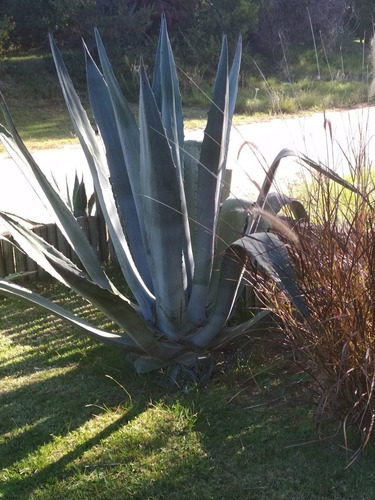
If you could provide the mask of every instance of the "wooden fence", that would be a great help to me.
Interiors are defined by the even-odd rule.
[[[0,278],[17,273],[31,272],[32,274],[25,276],[25,280],[40,280],[45,279],[49,275],[31,259],[12,244],[13,239],[11,235],[6,233],[2,235],[10,241],[0,238]],[[83,230],[102,263],[117,262],[117,259],[111,243],[108,237],[108,233],[106,225],[102,217],[94,216],[82,217],[77,219],[82,229]],[[56,224],[51,223],[34,226],[32,230],[38,235],[48,242],[79,266],[80,262]],[[227,168],[222,198],[222,202],[229,196],[232,176],[232,171]]]
[[[33,272],[24,278],[30,280],[39,280],[44,279],[49,275],[31,259],[12,244],[13,240],[12,236],[4,232],[3,235],[8,240],[0,239],[0,278],[16,273]],[[112,246],[109,242],[106,226],[102,219],[94,216],[88,217],[79,217],[78,221],[83,231],[86,235],[92,246],[95,250],[101,262],[107,262],[114,259],[114,254]],[[37,225],[32,228],[33,232],[41,237],[51,244],[67,257],[79,266],[79,260],[55,223]]]

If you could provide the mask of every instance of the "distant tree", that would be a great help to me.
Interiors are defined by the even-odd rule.
[[[6,15],[1,18],[0,16],[0,60],[6,54],[7,50],[11,47],[12,43],[11,38],[12,31],[14,30],[14,22],[12,18]]]
[[[70,0],[67,2],[63,0],[1,0],[0,5],[0,18],[4,16],[11,17],[14,22],[14,28],[11,34],[12,42],[16,45],[26,48],[36,47],[46,42],[48,31],[52,31],[56,36],[60,36],[61,40],[69,41],[84,35],[88,20],[93,18],[93,14],[95,14],[95,0]]]
[[[227,35],[230,42],[234,42],[237,37],[241,33],[246,42],[257,28],[258,16],[258,9],[257,0],[201,0],[195,14],[194,20],[186,34],[189,40],[189,45],[188,49],[192,49],[201,60],[211,61],[213,54],[217,52],[218,46],[220,46],[223,34]]]
[[[259,22],[256,40],[258,48],[271,53],[275,48],[280,46],[280,37],[287,44],[298,46],[310,46],[313,42],[311,26],[317,38],[322,36],[327,47],[334,46],[343,34],[348,6],[347,0],[258,0],[259,6]]]
[[[353,35],[361,40],[365,38],[368,40],[374,36],[375,32],[375,0],[352,0],[348,8],[347,15],[348,23],[352,29]]]
[[[100,15],[106,17],[111,17],[122,16],[125,12],[127,16],[134,16],[138,13],[147,9],[151,14],[153,28],[157,34],[159,30],[160,22],[160,18],[163,12],[167,20],[169,31],[172,32],[177,29],[184,30],[189,23],[191,23],[198,8],[199,8],[203,0],[96,0],[97,8]]]

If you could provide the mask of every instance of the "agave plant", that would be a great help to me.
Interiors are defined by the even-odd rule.
[[[79,268],[56,249],[31,231],[18,216],[2,212],[1,217],[18,246],[50,274],[86,299],[120,327],[120,333],[99,329],[43,297],[6,279],[0,280],[0,293],[31,302],[60,317],[96,339],[115,343],[136,354],[135,366],[140,373],[174,362],[189,364],[201,353],[222,345],[241,333],[250,331],[268,313],[263,309],[241,324],[231,327],[227,325],[240,293],[246,264],[251,263],[267,273],[286,293],[304,316],[308,314],[294,281],[294,274],[286,247],[274,233],[267,231],[270,225],[261,213],[252,212],[255,205],[275,214],[288,203],[297,214],[305,215],[301,205],[285,196],[268,194],[274,173],[282,158],[293,153],[283,150],[272,165],[256,204],[243,200],[229,199],[221,203],[231,125],[236,100],[241,54],[241,38],[238,43],[232,64],[229,69],[227,40],[224,36],[203,142],[184,141],[183,116],[176,69],[165,22],[163,17],[151,86],[142,64],[140,70],[139,119],[137,123],[115,77],[98,31],[95,35],[101,68],[96,65],[85,46],[88,91],[93,114],[104,145],[104,150],[98,141],[71,82],[60,53],[52,37],[50,43],[61,87],[75,130],[87,159],[93,180],[97,201],[103,214],[123,278],[131,291],[132,298],[125,297],[110,280],[69,208],[43,174],[19,136],[4,100],[2,106],[8,128],[0,125],[0,138],[7,149],[26,174],[80,260]]]
[[[68,207],[76,218],[93,215],[95,204],[95,193],[92,193],[88,199],[86,187],[83,176],[79,177],[77,171],[75,171],[73,187],[69,187],[68,176],[66,174],[64,190],[62,189],[56,179],[52,176],[55,186],[61,197],[65,197]]]

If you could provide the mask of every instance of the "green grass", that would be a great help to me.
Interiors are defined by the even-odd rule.
[[[5,298],[0,305],[0,498],[9,499],[173,499],[221,499],[242,497],[255,499],[372,498],[372,485],[374,450],[368,446],[361,460],[345,471],[349,454],[340,446],[341,437],[319,442],[314,431],[314,409],[305,377],[291,364],[281,343],[259,339],[229,353],[218,364],[212,379],[205,386],[183,385],[179,388],[169,386],[167,374],[134,375],[121,350],[92,342],[51,317],[44,318],[38,311]],[[49,297],[77,310],[100,325],[104,320],[60,287],[49,285],[46,290]]]
[[[247,53],[244,54],[246,68],[241,76],[235,119],[236,124],[262,119],[279,114],[293,114],[327,109],[351,107],[368,102],[369,72],[367,57],[364,61],[362,48],[354,42],[346,48],[342,58],[340,53],[330,54],[330,74],[322,52],[319,56],[321,61],[321,79],[317,79],[317,72],[315,54],[310,51],[300,52],[291,50],[288,54],[288,68],[292,76],[291,82],[286,78],[284,61],[269,68],[266,63],[255,66]],[[31,52],[27,54],[11,54],[9,58],[0,63],[0,90],[4,95],[22,137],[28,146],[36,149],[59,146],[76,141],[70,120],[64,104],[50,53]],[[201,128],[205,126],[213,82],[207,77],[203,69],[191,68],[184,72],[180,71],[179,75],[185,113],[186,129]],[[86,87],[85,82],[83,52],[79,51],[63,53],[67,66],[77,87],[84,104],[88,108]],[[127,97],[136,101],[137,91],[135,82],[137,74],[114,63],[119,79],[123,83]],[[344,60],[344,73],[341,69]]]

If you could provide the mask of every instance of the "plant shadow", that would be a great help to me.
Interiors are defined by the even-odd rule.
[[[40,327],[41,316],[30,311],[26,314],[12,302],[0,305],[6,317],[2,337],[8,348],[9,356],[0,357],[0,459],[4,480],[0,487],[0,493],[7,499],[46,498],[134,498],[143,499],[186,498],[223,499],[242,496],[253,498],[348,498],[372,496],[362,488],[372,484],[371,475],[374,450],[366,449],[362,460],[346,471],[347,455],[334,441],[315,441],[310,400],[306,405],[306,396],[300,375],[289,369],[279,344],[268,344],[263,337],[258,346],[253,343],[241,350],[226,354],[218,364],[213,378],[204,387],[190,386],[185,392],[155,385],[156,375],[136,376],[119,349],[94,343],[48,321]],[[57,440],[69,441],[70,445],[55,451],[54,446]],[[53,455],[38,463],[37,457],[49,449]],[[85,435],[85,428],[94,425],[94,431]],[[157,417],[150,421],[150,413]]]

